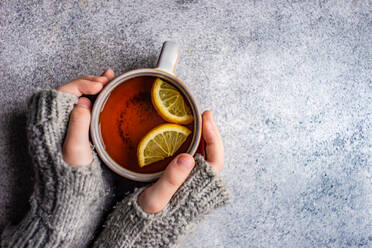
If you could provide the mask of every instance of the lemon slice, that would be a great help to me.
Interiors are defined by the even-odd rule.
[[[193,117],[192,113],[189,107],[185,102],[181,94],[175,87],[159,78],[157,78],[152,87],[151,94],[151,98],[154,106],[159,115],[165,120],[169,122],[180,124],[187,124],[193,121]]]
[[[171,156],[177,151],[186,140],[191,133],[189,129],[183,126],[175,124],[168,124],[162,124],[156,127],[149,132],[143,137],[138,146],[137,151],[138,162],[140,167],[143,167],[147,165]]]

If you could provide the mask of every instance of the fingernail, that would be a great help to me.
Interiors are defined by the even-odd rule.
[[[190,169],[192,167],[193,163],[193,158],[191,156],[185,155],[180,155],[177,159],[177,165],[186,169]]]
[[[101,75],[102,76],[107,72],[109,68],[105,70]]]
[[[80,98],[77,103],[76,105],[80,106],[78,107],[83,107],[89,109],[90,109],[91,105],[91,102],[86,98]]]
[[[104,76],[110,69],[111,71],[111,68],[107,68],[102,74],[101,76]]]

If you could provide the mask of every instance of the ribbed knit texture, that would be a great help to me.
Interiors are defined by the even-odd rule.
[[[27,128],[30,153],[33,159],[35,179],[34,190],[30,200],[31,209],[24,219],[16,226],[8,226],[1,235],[1,247],[10,247],[15,248],[28,247],[32,248],[51,247],[87,247],[94,237],[95,231],[100,222],[102,217],[105,198],[105,185],[101,175],[100,165],[96,153],[92,165],[77,168],[65,163],[62,156],[62,147],[68,124],[69,116],[78,97],[54,90],[40,92],[33,97],[30,106]],[[186,181],[176,193],[166,207],[160,212],[156,214],[149,214],[143,211],[137,202],[138,196],[145,188],[138,189],[116,205],[106,224],[104,229],[94,244],[95,248],[138,247],[174,247],[185,234],[189,233],[198,222],[213,209],[228,203],[229,195],[223,182],[206,162],[200,154],[195,155],[196,165]]]
[[[106,247],[115,248],[149,247],[153,248],[158,247],[175,247],[177,243],[181,240],[183,236],[192,231],[193,227],[206,215],[212,210],[229,203],[229,195],[225,185],[221,178],[217,176],[201,155],[197,154],[195,158],[196,163],[195,167],[186,181],[175,194],[165,209],[156,214],[149,214],[143,211],[137,202],[138,196],[145,188],[138,189],[132,194],[116,205],[115,209],[108,219],[105,228],[94,245],[95,248],[102,248]]]
[[[38,92],[31,100],[27,126],[27,133],[29,144],[29,149],[34,165],[34,173],[35,179],[34,190],[30,200],[31,209],[26,216],[18,225],[7,227],[2,234],[1,241],[1,247],[10,247],[14,248],[23,247],[85,247],[93,238],[94,233],[101,220],[105,196],[105,188],[98,159],[95,153],[93,163],[88,166],[77,168],[65,163],[62,157],[62,147],[68,124],[70,113],[78,99],[76,96],[54,90]]]

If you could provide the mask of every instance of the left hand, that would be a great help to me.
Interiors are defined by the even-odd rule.
[[[187,178],[195,165],[194,159],[191,155],[183,153],[179,155],[171,161],[158,181],[143,191],[138,198],[138,203],[146,213],[157,213],[164,209],[171,199]],[[202,135],[206,143],[206,151],[208,156],[207,161],[209,166],[211,166],[216,173],[220,172],[224,164],[224,149],[222,139],[217,126],[213,119],[211,111],[206,110],[202,116]]]
[[[101,76],[92,76],[90,75],[81,77],[63,85],[58,87],[57,90],[63,92],[72,94],[80,98],[74,107],[70,115],[69,125],[63,147],[63,157],[64,161],[73,166],[79,167],[88,165],[92,162],[93,158],[89,140],[89,130],[91,114],[91,103],[89,99],[85,97],[80,97],[83,95],[94,95],[99,93],[107,83],[111,81],[114,77],[114,73],[111,69],[107,69]]]

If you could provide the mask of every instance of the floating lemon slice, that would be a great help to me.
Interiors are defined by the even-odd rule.
[[[161,124],[153,129],[145,135],[140,142],[137,149],[137,154],[139,166],[143,167],[147,165],[171,156],[177,151],[186,140],[191,133],[189,129],[183,126],[175,124]]]
[[[156,110],[161,117],[165,120],[169,122],[180,124],[187,124],[193,121],[193,117],[192,113],[189,107],[185,102],[180,92],[173,86],[167,83],[158,77],[152,86],[151,95],[152,102]]]

